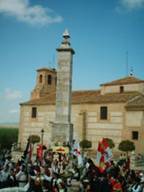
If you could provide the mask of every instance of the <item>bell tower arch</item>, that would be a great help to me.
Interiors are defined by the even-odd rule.
[[[57,80],[56,81],[57,77],[56,79],[57,74],[55,69],[43,68],[41,68],[37,70],[36,86],[35,87],[31,94],[31,99],[35,99],[46,96],[47,95],[56,90],[56,86]]]

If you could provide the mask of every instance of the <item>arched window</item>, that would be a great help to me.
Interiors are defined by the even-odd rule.
[[[42,83],[43,79],[42,73],[39,77],[39,83]]]
[[[50,75],[48,75],[48,84],[51,85],[52,83],[52,76]]]

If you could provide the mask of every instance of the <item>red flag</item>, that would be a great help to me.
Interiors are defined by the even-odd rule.
[[[98,145],[98,149],[97,150],[102,153],[104,152],[104,148],[101,141],[100,143],[99,141]]]
[[[43,147],[40,143],[37,148],[37,157],[41,162],[43,155]]]
[[[102,143],[104,150],[108,147],[109,147],[109,145],[107,139],[103,138]]]
[[[106,164],[112,157],[112,153],[110,148],[109,147],[109,142],[108,144],[107,139],[103,138],[101,142],[99,142],[97,151],[96,156],[96,165],[101,169],[99,170],[104,170],[106,166]]]

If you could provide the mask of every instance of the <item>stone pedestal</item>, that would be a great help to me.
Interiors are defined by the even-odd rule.
[[[65,142],[72,142],[73,136],[73,124],[56,123],[52,123],[52,141],[54,144],[57,143],[63,144]]]

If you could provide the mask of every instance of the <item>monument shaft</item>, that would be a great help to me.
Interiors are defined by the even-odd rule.
[[[73,127],[71,121],[71,103],[72,83],[72,67],[74,50],[70,47],[69,37],[70,37],[67,31],[65,31],[63,35],[63,40],[60,46],[57,50],[58,54],[58,59],[57,78],[56,98],[56,115],[54,125],[53,123],[52,140],[54,141],[62,143],[63,142],[71,141],[73,136]]]

